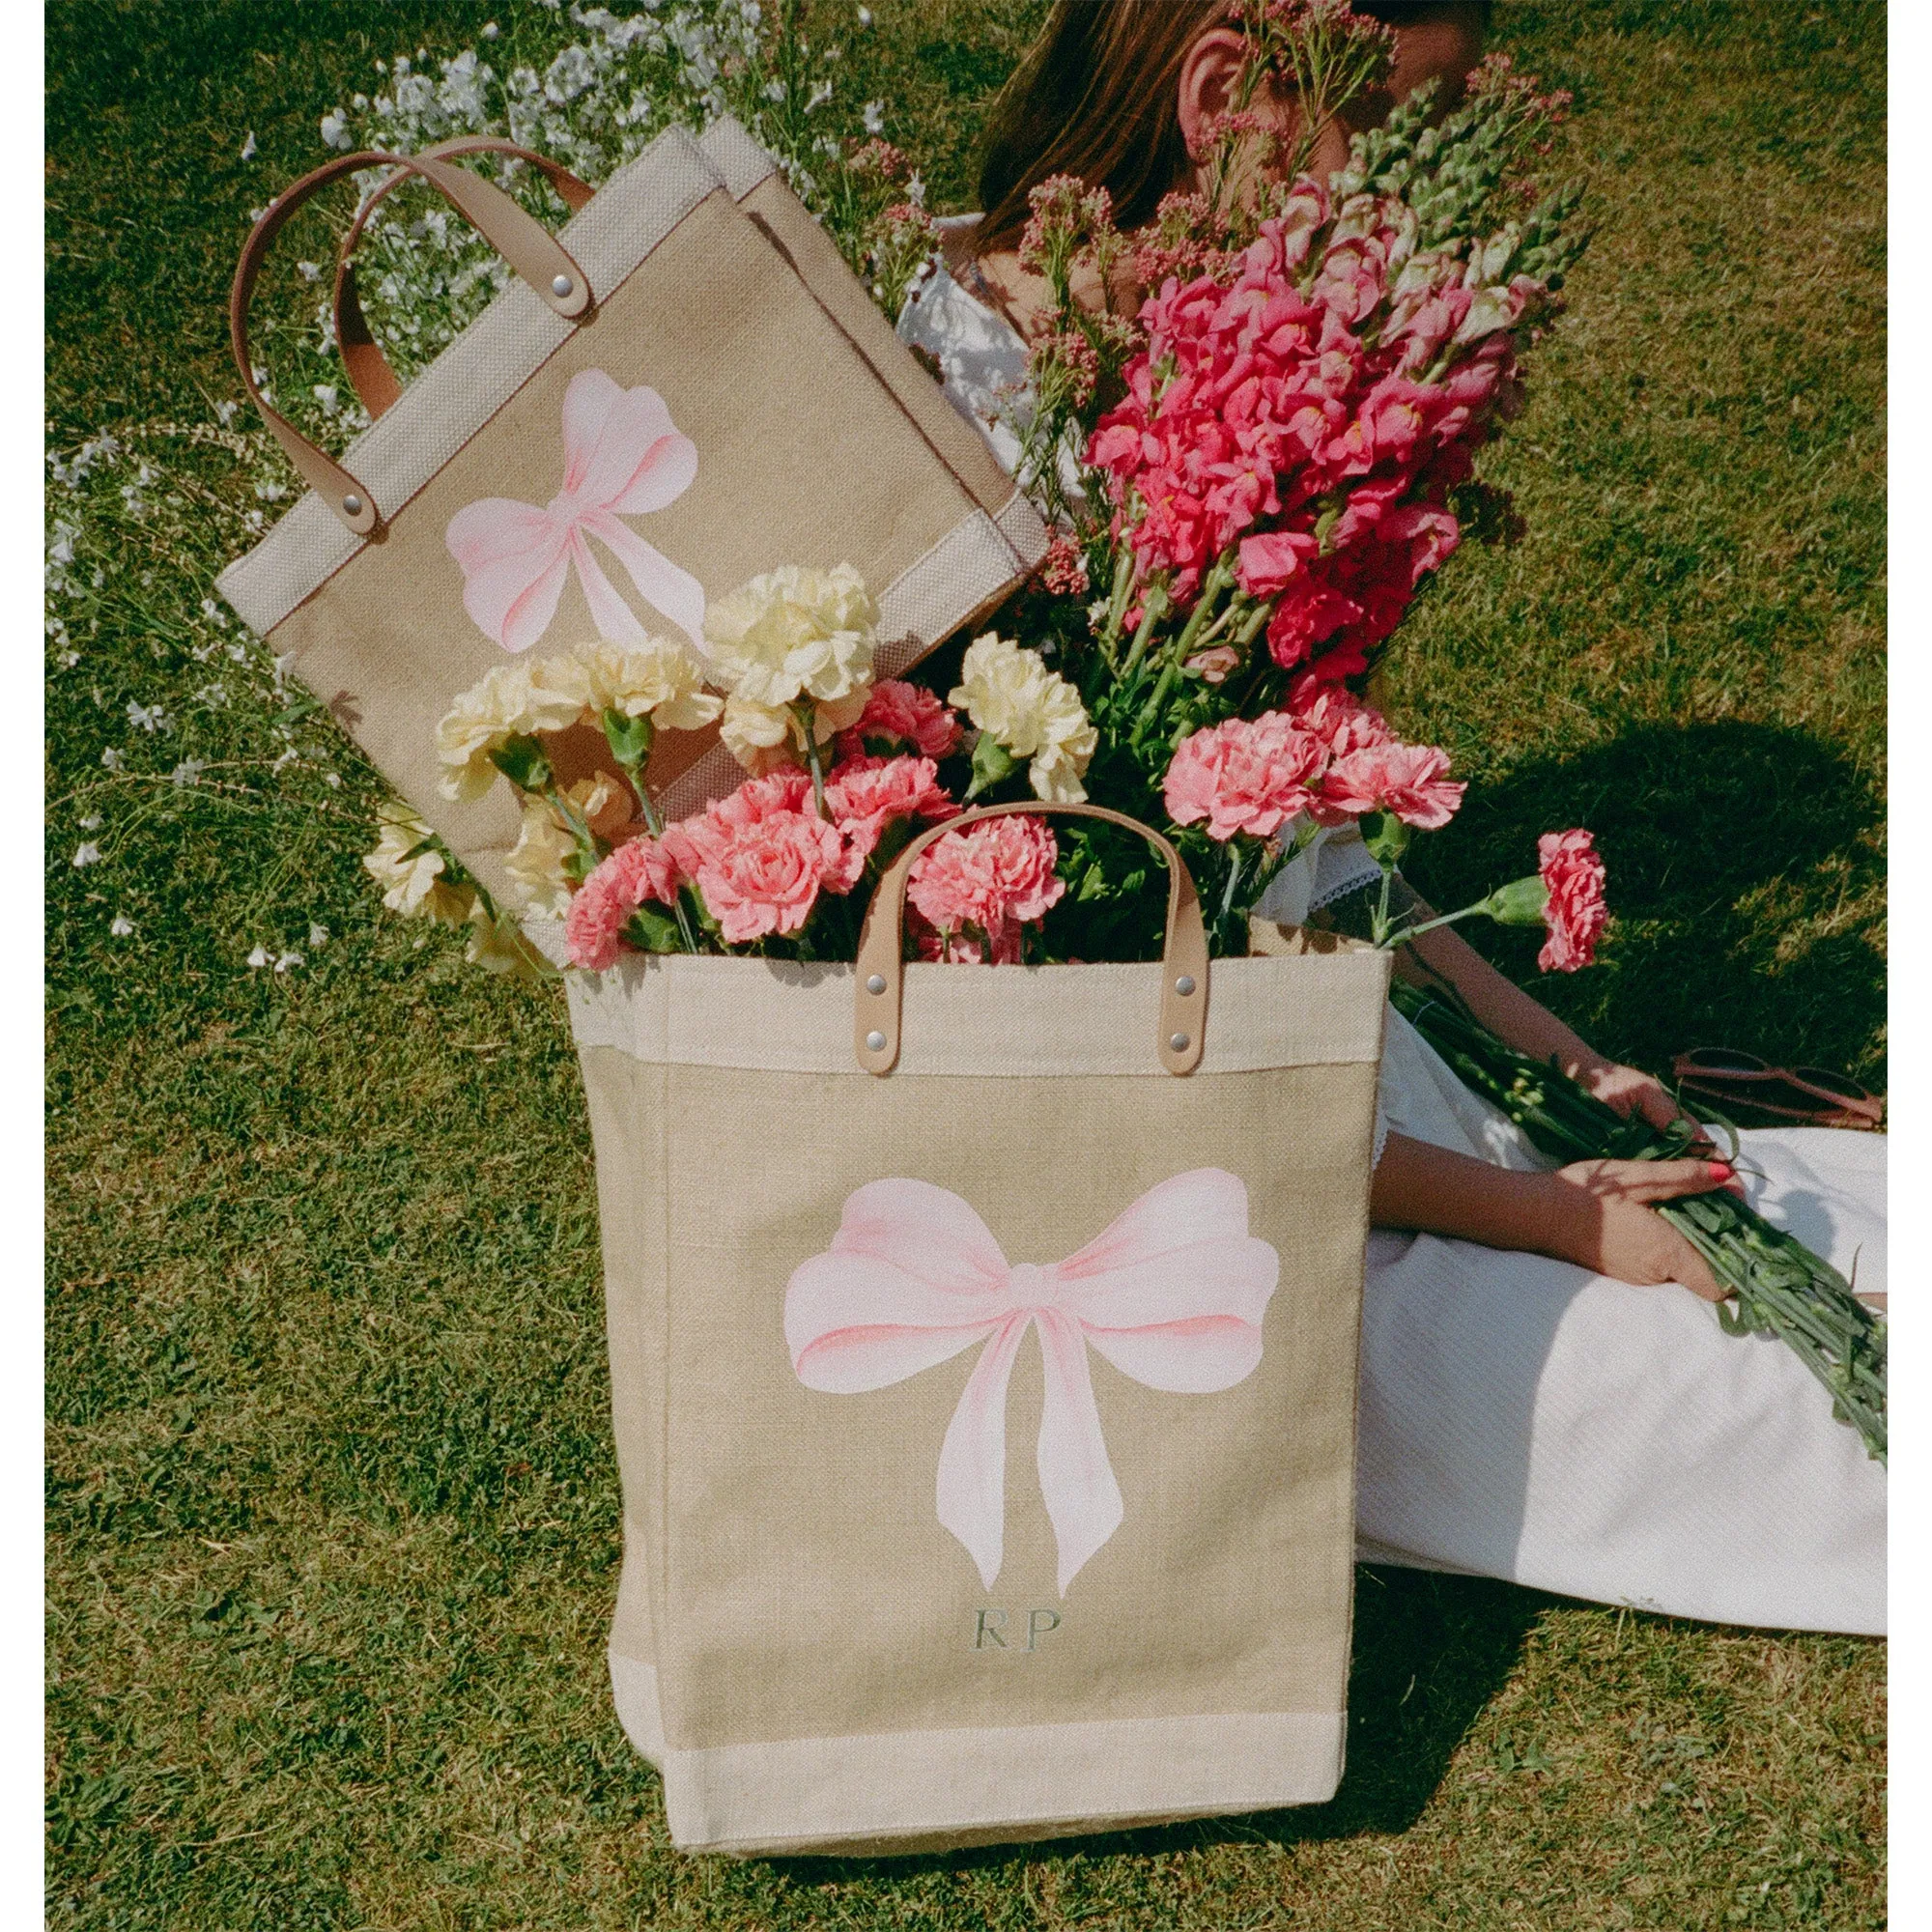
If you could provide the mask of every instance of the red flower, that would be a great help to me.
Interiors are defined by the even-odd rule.
[[[1608,921],[1605,890],[1606,870],[1594,846],[1593,835],[1584,829],[1546,834],[1539,838],[1539,870],[1549,895],[1545,913],[1548,936],[1537,958],[1542,971],[1572,972],[1593,964],[1596,946]]]

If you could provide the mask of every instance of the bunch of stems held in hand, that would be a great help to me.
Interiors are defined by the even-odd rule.
[[[1888,1451],[1887,1324],[1830,1264],[1728,1191],[1719,1190],[1662,1203],[1656,1209],[1695,1248],[1735,1301],[1719,1304],[1719,1318],[1728,1332],[1773,1334],[1794,1351],[1833,1397],[1834,1413],[1857,1429],[1870,1456],[1884,1464]],[[1565,1162],[1593,1159],[1665,1160],[1680,1157],[1700,1134],[1687,1118],[1662,1130],[1639,1117],[1621,1116],[1556,1067],[1510,1047],[1477,1020],[1447,982],[1428,989],[1398,980],[1390,991],[1393,1004],[1468,1086],[1512,1120],[1541,1151]]]

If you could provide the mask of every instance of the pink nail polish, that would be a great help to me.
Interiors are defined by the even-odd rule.
[[[1734,1170],[1728,1163],[1717,1161],[1708,1163],[1708,1172],[1712,1179],[1719,1181],[1727,1181],[1733,1178]]]

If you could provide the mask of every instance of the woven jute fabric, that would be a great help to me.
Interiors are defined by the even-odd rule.
[[[851,1060],[852,972],[740,960],[632,959],[572,999],[596,1150],[626,1556],[611,1649],[616,1705],[635,1743],[661,1767],[676,1842],[742,1853],[925,1849],[1324,1801],[1342,1775],[1351,1596],[1356,1350],[1385,960],[1355,951],[1217,963],[1200,1069],[1178,1079],[1154,1060],[1155,967],[909,970],[900,1065],[881,1079]],[[832,1246],[859,1190],[894,1180],[966,1204],[1019,1277],[1066,1260],[1149,1199],[1205,1173],[1245,1200],[1245,1236],[1279,1258],[1253,1372],[1205,1392],[1159,1387],[1113,1363],[1106,1324],[1143,1320],[1132,1291],[1094,1325],[1084,1359],[1121,1518],[1071,1576],[1046,1503],[1051,1367],[1044,1327],[1021,1335],[1005,1402],[1004,1548],[971,1551],[936,1509],[936,1468],[980,1353],[978,1345],[857,1393],[808,1386],[787,1344],[788,1284]]]
[[[596,290],[594,319],[577,327],[514,282],[342,457],[371,492],[384,522],[373,541],[353,536],[312,492],[219,581],[225,596],[343,724],[384,774],[495,892],[506,889],[500,860],[518,834],[509,787],[469,805],[441,797],[434,729],[453,699],[507,656],[464,608],[465,575],[446,540],[453,517],[486,498],[511,498],[540,513],[564,488],[563,403],[574,379],[595,370],[622,390],[654,389],[696,452],[696,475],[677,497],[648,514],[619,521],[715,598],[779,564],[854,564],[881,601],[881,669],[902,668],[1000,597],[1023,567],[1000,526],[947,467],[902,404],[760,225],[738,207],[717,167],[686,133],[673,129],[619,171],[559,233]],[[554,614],[531,649],[539,658],[599,634],[577,568],[570,569]],[[666,733],[654,755],[650,781],[668,791],[700,753],[695,734]],[[591,532],[591,551],[644,627],[676,637],[675,625],[640,600]],[[684,810],[742,777],[713,746],[703,787],[686,778],[670,804]]]

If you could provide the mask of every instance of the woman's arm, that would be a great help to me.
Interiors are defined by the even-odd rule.
[[[1605,1059],[1527,993],[1504,977],[1450,927],[1442,927],[1396,949],[1395,971],[1409,981],[1426,985],[1434,975],[1452,982],[1478,1018],[1509,1045],[1541,1060],[1554,1059],[1559,1068],[1622,1115],[1636,1112],[1656,1126],[1666,1127],[1684,1113],[1661,1082],[1639,1070]],[[1391,904],[1409,921],[1426,921],[1435,915],[1401,879],[1395,880]]]
[[[1659,1202],[1736,1183],[1728,1165],[1694,1158],[1664,1162],[1589,1161],[1552,1172],[1519,1173],[1392,1132],[1373,1179],[1370,1215],[1375,1225],[1448,1236],[1501,1249],[1542,1253],[1638,1286],[1678,1282],[1710,1300],[1724,1298],[1703,1259],[1676,1230],[1651,1209]]]

